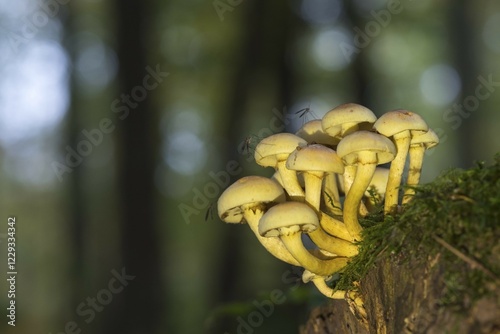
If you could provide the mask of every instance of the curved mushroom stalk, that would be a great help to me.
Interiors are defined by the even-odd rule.
[[[362,228],[358,220],[359,205],[364,193],[368,186],[375,170],[376,166],[375,164],[368,164],[364,165],[358,165],[357,174],[350,191],[347,195],[344,205],[344,222],[349,232],[354,239],[360,241]]]
[[[384,211],[386,213],[393,212],[397,209],[399,195],[399,191],[406,161],[408,151],[410,143],[410,137],[400,136],[399,134],[394,136],[397,150],[397,153],[394,159],[391,163],[388,182],[386,189]]]
[[[435,146],[439,143],[439,138],[435,132],[431,129],[429,129],[428,132],[422,135],[413,137],[410,144],[409,152],[410,160],[408,176],[407,181],[407,186],[414,186],[418,185],[420,178],[423,163],[423,159],[425,151]],[[403,204],[407,203],[411,198],[414,193],[414,189],[408,187],[405,191],[403,199]]]
[[[303,267],[316,274],[326,276],[341,271],[346,266],[350,259],[346,257],[338,257],[327,260],[321,260],[312,255],[304,246],[299,233],[294,233],[289,235],[281,235],[280,237],[287,249],[297,260],[301,265]]]
[[[320,224],[321,228],[329,234],[333,236],[350,242],[354,242],[354,240],[347,229],[345,224],[343,222],[336,219],[323,212],[320,212]]]
[[[300,264],[294,256],[290,253],[282,242],[278,237],[264,237],[259,234],[258,225],[260,220],[264,213],[262,210],[244,210],[244,217],[250,228],[253,232],[263,247],[271,254],[275,257],[284,262],[296,266],[300,266]]]
[[[323,188],[323,201],[328,212],[334,215],[342,215],[342,205],[340,201],[340,197],[339,190],[337,184],[337,178],[335,173],[328,173],[324,179]]]
[[[283,186],[285,190],[288,194],[291,199],[297,201],[303,201],[305,196],[304,190],[302,188],[299,183],[296,171],[288,169],[286,166],[286,160],[277,162],[276,168],[279,174],[282,181]]]
[[[344,207],[344,222],[348,231],[355,240],[360,241],[362,228],[358,220],[358,212],[362,198],[375,172],[376,165],[385,163],[391,161],[394,157],[396,150],[393,143],[388,139],[381,135],[366,131],[359,131],[343,138],[338,146],[338,154],[343,160],[346,165],[357,165],[355,177],[351,187],[346,196]]]
[[[346,295],[346,291],[339,290],[335,290],[328,286],[325,281],[329,279],[328,277],[317,275],[306,269],[305,269],[302,276],[302,279],[304,283],[312,282],[321,293],[325,296],[332,299],[344,299]]]
[[[319,275],[326,276],[339,271],[345,267],[349,259],[345,257],[337,257],[326,260],[319,259],[310,253],[304,246],[301,238],[302,232],[309,233],[320,227],[316,212],[308,204],[297,202],[286,202],[274,206],[267,211],[262,217],[259,223],[259,233],[265,237],[279,237],[287,249],[298,262],[305,268]]]
[[[308,235],[315,245],[321,249],[338,256],[352,257],[357,255],[359,252],[357,246],[351,242],[329,235],[320,227],[315,230],[308,233]]]

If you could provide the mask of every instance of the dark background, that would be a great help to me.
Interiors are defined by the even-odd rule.
[[[338,0],[288,1],[172,1],[26,0],[0,3],[0,224],[0,246],[2,333],[197,333],[292,333],[307,319],[309,308],[326,301],[311,286],[297,283],[300,273],[267,255],[246,226],[229,226],[219,221],[214,204],[225,187],[240,177],[253,174],[270,176],[273,171],[257,167],[250,152],[259,139],[276,131],[295,131],[304,123],[347,101],[363,104],[379,115],[389,110],[403,108],[420,113],[441,138],[441,144],[427,155],[422,182],[429,182],[445,168],[473,166],[474,160],[490,160],[500,148],[500,71],[500,4],[496,1],[342,1]],[[6,239],[8,216],[16,216],[17,295],[17,327],[7,326]],[[308,106],[313,112],[299,117],[298,111]],[[130,277],[116,280],[122,271]]]

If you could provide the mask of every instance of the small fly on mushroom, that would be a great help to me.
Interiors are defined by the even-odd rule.
[[[306,123],[308,120],[308,116],[309,114],[312,118],[313,119],[318,119],[318,118],[314,113],[312,109],[310,107],[310,103],[309,106],[301,109],[296,112],[295,111],[295,115],[298,115],[298,117],[303,119],[303,123]]]
[[[238,150],[239,153],[246,156],[253,156],[255,152],[255,148],[257,145],[263,138],[260,137],[252,134],[248,136],[240,143]],[[265,145],[269,145],[271,144],[267,144]]]
[[[207,209],[205,215],[204,221],[207,222],[209,220],[214,220],[214,211],[215,203],[217,202],[212,202]]]

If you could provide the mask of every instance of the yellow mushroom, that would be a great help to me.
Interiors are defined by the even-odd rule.
[[[273,167],[278,171],[283,185],[290,198],[301,201],[305,195],[298,181],[296,172],[286,168],[286,161],[291,152],[295,150],[297,146],[306,146],[307,142],[303,139],[292,134],[286,133],[278,133],[265,138],[259,142],[255,149],[255,159],[258,164],[264,167]]]
[[[393,212],[397,208],[398,202],[398,193],[402,178],[406,160],[412,136],[424,133],[428,130],[428,126],[422,118],[417,114],[407,110],[396,110],[388,112],[383,115],[374,123],[373,128],[381,134],[389,138],[393,137],[397,150],[397,154],[391,164],[388,182],[386,190],[384,210],[385,213]]]
[[[304,246],[301,238],[302,232],[307,233],[312,232],[320,226],[316,212],[309,205],[299,202],[285,202],[274,206],[267,211],[262,217],[259,223],[259,233],[265,237],[279,237],[287,249],[303,267],[319,275],[330,275],[343,269],[348,261],[348,257],[337,257],[326,260],[319,259],[310,253]]]
[[[409,186],[413,186],[418,185],[420,178],[423,163],[423,159],[425,151],[435,146],[439,143],[439,138],[435,132],[430,128],[426,133],[412,137],[410,144],[409,152],[409,156],[410,160],[408,174],[407,183],[405,183]],[[407,203],[411,198],[414,193],[414,189],[408,187],[405,191],[403,199],[403,204]]]
[[[286,201],[286,197],[282,187],[275,181],[270,179],[258,176],[248,176],[240,179],[227,188],[221,195],[218,201],[218,214],[221,220],[227,223],[247,223],[256,236],[260,243],[273,255],[277,258],[287,263],[294,265],[299,265],[298,261],[289,253],[279,238],[265,238],[260,235],[258,229],[259,221],[269,205]]]
[[[343,160],[346,165],[357,165],[356,174],[350,190],[347,194],[344,205],[344,222],[348,231],[355,240],[361,240],[361,227],[358,220],[358,213],[361,200],[374,174],[377,165],[389,162],[393,160],[396,153],[396,149],[393,143],[387,138],[372,132],[364,131],[357,131],[343,138],[339,144],[337,150],[339,157]]]

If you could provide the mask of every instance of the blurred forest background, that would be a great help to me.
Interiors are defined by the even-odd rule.
[[[426,156],[423,182],[429,181],[449,167],[471,167],[476,159],[489,161],[500,148],[500,3],[496,1],[427,1],[298,0],[290,1],[193,0],[175,1],[33,0],[1,1],[0,9],[0,266],[2,270],[0,286],[1,333],[192,333],[294,333],[315,304],[327,302],[309,285],[299,284],[300,274],[267,254],[246,226],[230,226],[220,222],[213,204],[226,186],[246,174],[271,175],[272,171],[256,166],[250,154],[258,139],[277,131],[295,131],[306,121],[320,116],[341,103],[356,102],[371,108],[377,115],[399,107],[420,113],[441,138],[441,144]],[[7,326],[6,237],[8,216],[17,218],[17,327]],[[280,296],[270,312],[261,310],[271,295]],[[308,106],[314,112],[301,116],[296,112]]]

